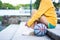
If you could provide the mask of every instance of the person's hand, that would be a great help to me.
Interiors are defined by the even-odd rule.
[[[29,27],[26,22],[25,26],[29,28]]]
[[[27,25],[27,22],[25,25],[26,27],[34,29],[34,24],[30,26]]]

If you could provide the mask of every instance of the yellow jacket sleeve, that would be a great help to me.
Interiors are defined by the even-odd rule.
[[[43,15],[49,8],[54,7],[51,0],[41,0],[39,8],[36,13],[32,16],[30,20],[28,20],[27,25],[30,27],[34,22],[36,20],[42,16],[40,15]]]

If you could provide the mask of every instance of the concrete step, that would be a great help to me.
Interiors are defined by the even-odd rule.
[[[48,29],[48,33],[47,33],[52,39],[56,40],[60,40],[60,24],[57,24],[57,25],[55,29]]]
[[[10,25],[6,28],[0,32],[0,40],[11,40],[13,37],[16,31],[19,27],[19,25],[13,24]]]

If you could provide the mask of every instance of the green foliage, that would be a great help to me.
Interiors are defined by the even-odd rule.
[[[0,0],[0,9],[15,9],[15,8],[12,4],[6,3],[2,3],[2,1]]]
[[[60,3],[57,3],[53,2],[53,3],[55,7],[55,8],[60,7]]]
[[[3,9],[14,9],[16,8],[12,5],[8,3],[3,3],[2,8]]]
[[[58,4],[54,2],[53,3],[55,7],[56,9]]]
[[[29,9],[30,5],[31,4],[25,4],[25,7],[24,5],[25,9]]]
[[[20,4],[16,6],[11,5],[13,4],[6,3],[2,3],[2,1],[0,0],[0,9],[13,9],[17,10],[21,7],[24,7],[25,9],[29,9],[30,5],[31,4]],[[32,3],[32,8],[38,9],[40,4],[40,1],[42,0],[36,0],[36,1],[33,5]],[[59,7],[60,7],[60,3],[57,3],[53,2],[53,3],[56,8]]]
[[[19,9],[20,7],[24,7],[25,9],[29,9],[30,5],[31,4],[20,4],[16,6],[15,9]]]
[[[34,3],[35,9],[38,9],[40,4],[40,1],[42,0],[36,0],[35,5]]]
[[[17,10],[23,5],[21,4],[17,4],[19,5],[15,6],[16,11]]]
[[[4,20],[3,19],[1,15],[0,17],[0,21]]]
[[[0,5],[2,5],[2,1],[0,1]]]
[[[2,1],[0,0],[0,10],[2,7]]]
[[[60,8],[60,3],[58,3],[58,7]]]

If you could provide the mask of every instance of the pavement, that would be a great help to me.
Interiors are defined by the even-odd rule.
[[[25,25],[25,22],[21,22],[20,24],[11,24],[11,25],[9,25],[9,26],[0,32],[0,40],[52,40],[46,35],[41,37],[37,37],[37,36],[29,35],[29,32],[31,32],[34,31],[31,29],[31,30],[29,30],[27,27],[24,26]],[[26,34],[26,35],[23,35],[23,34]],[[30,31],[28,32],[28,31]],[[27,34],[26,33],[27,33]]]
[[[10,25],[6,28],[0,32],[0,40],[53,40],[46,35],[41,37],[39,37],[33,35],[29,35],[29,33],[35,31],[32,29],[28,28],[25,26],[25,22],[21,22],[20,24],[12,24]],[[49,29],[47,30],[55,34],[60,36],[60,30],[59,32],[60,28],[60,24],[57,24],[56,28],[54,29]],[[51,34],[51,36],[52,36],[52,35]]]

